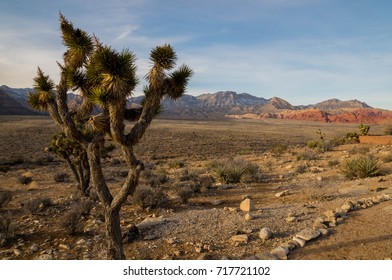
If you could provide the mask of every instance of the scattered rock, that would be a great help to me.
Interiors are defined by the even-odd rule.
[[[320,182],[323,181],[323,177],[322,176],[318,176],[317,175],[316,180]]]
[[[273,235],[273,233],[269,228],[265,227],[260,230],[259,235],[260,239],[264,241],[270,239]]]
[[[143,220],[143,221],[136,225],[136,226],[139,230],[143,230],[150,227],[159,225],[169,221],[162,216],[160,217],[156,217],[158,218],[152,217],[148,217]]]
[[[287,248],[280,246],[278,247],[277,247],[270,251],[270,254],[275,255],[278,259],[282,260],[286,260],[287,258],[287,256],[289,252],[288,248]]]
[[[304,229],[295,236],[299,238],[300,238],[306,241],[308,241],[317,238],[320,234],[321,233],[317,230],[309,229]]]
[[[234,207],[224,207],[224,211],[233,212],[237,212],[238,209]]]
[[[76,244],[76,245],[81,246],[85,244],[86,244],[86,240],[82,238],[83,239],[79,239]]]
[[[240,205],[240,209],[243,211],[248,212],[255,210],[255,208],[253,204],[253,201],[251,199],[247,198],[248,199],[243,200]]]
[[[236,235],[231,237],[230,240],[231,241],[237,243],[248,243],[248,235],[244,234],[239,234],[241,235]]]
[[[65,250],[70,250],[71,248],[71,246],[67,244],[61,244],[60,243],[59,248]]]
[[[285,190],[281,192],[275,194],[276,197],[283,197],[289,195],[289,190]]]
[[[262,253],[259,253],[254,256],[259,260],[278,260],[280,259],[276,256],[270,253],[266,252]]]
[[[22,251],[18,249],[14,249],[13,252],[15,256],[20,256],[22,253]]]
[[[252,214],[248,213],[245,215],[245,220],[248,221],[252,220],[254,218]]]
[[[209,201],[211,205],[216,206],[220,205],[224,202],[221,200],[213,199]]]
[[[288,216],[290,217],[285,218],[286,222],[288,222],[288,223],[297,221],[297,217],[293,216]]]
[[[348,211],[349,213],[352,209],[352,205],[349,203],[348,202],[344,203],[341,207],[341,211],[342,210],[347,213]]]
[[[306,242],[306,241],[301,238],[295,236],[294,238],[293,236],[293,241],[297,243],[299,248],[300,246],[301,248],[305,246]]]
[[[30,249],[32,253],[34,253],[38,251],[40,247],[35,243],[31,245]]]

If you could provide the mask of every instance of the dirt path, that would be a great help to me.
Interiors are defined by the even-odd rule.
[[[316,240],[308,244],[303,248],[294,251],[289,255],[289,259],[294,259],[299,260],[303,259],[310,260],[342,260],[346,259],[353,260],[383,260],[392,258],[392,201],[387,201],[369,208],[358,211],[350,212],[349,217],[345,222],[336,227],[330,235]]]

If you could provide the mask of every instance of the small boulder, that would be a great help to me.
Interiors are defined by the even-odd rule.
[[[286,260],[287,258],[288,252],[289,254],[289,249],[281,246],[279,246],[270,251],[270,254],[274,255],[281,260]]]
[[[260,239],[264,241],[270,239],[272,237],[273,233],[269,228],[265,227],[260,230],[259,235]]]
[[[278,197],[283,197],[289,195],[289,191],[288,190],[284,190],[284,191],[276,193],[275,196]]]
[[[317,238],[320,234],[321,233],[317,230],[309,229],[304,229],[295,236],[299,238],[300,238],[306,241],[308,241]]]
[[[248,243],[248,235],[244,234],[239,234],[241,235],[235,235],[230,238],[230,242],[231,241],[235,243]]]
[[[251,199],[247,198],[242,201],[240,205],[240,209],[245,212],[247,212],[254,211],[255,209],[254,204],[253,206],[253,201]]]

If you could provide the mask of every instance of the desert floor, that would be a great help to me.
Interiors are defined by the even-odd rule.
[[[270,251],[280,246],[291,249],[287,259],[370,259],[383,260],[392,258],[392,200],[383,199],[392,193],[392,146],[355,144],[340,145],[324,152],[308,148],[306,142],[320,139],[317,133],[320,128],[327,140],[344,136],[349,132],[359,132],[357,124],[325,124],[321,123],[273,120],[249,121],[234,120],[212,121],[155,120],[136,150],[137,155],[144,161],[147,168],[142,177],[140,186],[160,193],[166,198],[143,208],[130,197],[121,212],[125,253],[128,259],[254,259],[271,258]],[[0,116],[0,192],[10,191],[13,198],[0,209],[1,218],[11,219],[12,235],[0,248],[0,259],[103,259],[104,223],[100,204],[96,202],[78,223],[75,234],[69,234],[64,221],[69,213],[80,201],[75,182],[65,162],[53,154],[44,151],[57,128],[48,117],[34,117]],[[244,176],[240,183],[230,184],[221,182],[214,166],[218,162],[237,161],[249,162],[260,169],[252,178]],[[361,156],[372,156],[380,162],[380,175],[371,178],[349,179],[341,172],[345,161]],[[337,219],[316,239],[308,241],[304,247],[296,246],[290,241],[302,230],[312,228],[315,221],[333,209]],[[121,158],[121,152],[117,149],[108,157],[103,159],[106,178],[114,193],[124,179],[127,169]],[[256,208],[248,214],[240,209],[240,202],[249,197]],[[195,184],[203,185],[187,199],[181,199],[181,191],[195,189]],[[268,227],[274,235],[263,241],[259,236],[260,229]],[[373,125],[370,134],[383,134],[383,125]],[[341,207],[350,200],[353,211],[341,214]],[[128,230],[137,224],[140,232],[135,236]],[[20,179],[22,175],[33,180],[23,185]],[[58,174],[63,174],[63,180],[53,180]]]

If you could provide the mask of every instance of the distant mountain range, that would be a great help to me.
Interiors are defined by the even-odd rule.
[[[160,116],[161,118],[178,119],[221,119],[225,118],[240,119],[259,119],[270,118],[315,121],[328,122],[353,123],[381,123],[392,121],[392,111],[373,108],[363,102],[357,100],[341,101],[337,99],[331,99],[312,105],[306,105],[294,106],[285,100],[275,97],[268,99],[253,96],[246,93],[242,93],[238,94],[232,91],[220,91],[220,92],[204,94],[197,96],[185,95],[176,101],[166,98],[163,101],[163,111]],[[0,87],[0,115],[28,115],[39,114],[31,109],[27,103],[27,93],[33,89],[14,89],[4,85]],[[70,106],[74,106],[80,103],[80,96],[73,94],[69,94],[68,99]],[[138,106],[143,97],[134,97],[129,100],[129,106]]]

